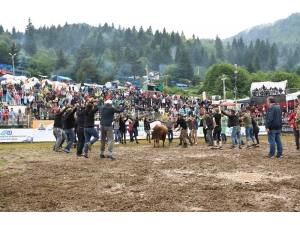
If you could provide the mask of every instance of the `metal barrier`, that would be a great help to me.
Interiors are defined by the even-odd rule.
[[[32,128],[32,120],[31,115],[25,115],[22,121],[23,122],[18,122],[17,118],[13,119],[10,118],[3,120],[3,118],[1,118],[0,123],[0,128]]]

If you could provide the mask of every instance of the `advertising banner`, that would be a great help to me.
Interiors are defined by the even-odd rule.
[[[52,142],[56,141],[53,132],[53,128],[54,120],[33,120],[33,129],[0,129],[0,142]],[[146,139],[146,133],[144,130],[144,122],[139,122],[138,135],[137,139]],[[100,137],[101,137],[100,121],[96,121],[94,126]],[[292,128],[288,127],[289,126],[284,126],[282,130],[283,133],[292,133]],[[267,133],[264,126],[259,126],[260,130],[259,135],[267,135]],[[198,132],[198,137],[204,137],[203,131],[203,127],[199,127]],[[161,121],[155,121],[150,124],[151,130],[157,124],[161,124]],[[179,138],[180,130],[173,132],[173,138]],[[226,136],[231,136],[232,128],[226,128]],[[243,126],[241,129],[241,135],[245,137],[245,129]],[[126,132],[126,139],[129,140],[129,132]],[[128,125],[127,128],[128,130]]]
[[[33,129],[0,129],[0,142],[33,142]]]
[[[33,123],[33,130],[34,142],[41,142],[56,141],[56,140],[53,134],[53,130],[54,120],[34,120]],[[94,125],[96,130],[99,134],[100,137],[100,121],[95,121],[95,125]]]
[[[53,128],[54,120],[34,120],[33,123],[33,130],[34,142],[52,141],[56,141],[56,140],[53,134]]]

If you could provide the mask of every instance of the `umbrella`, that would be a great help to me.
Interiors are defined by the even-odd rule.
[[[231,102],[227,101],[229,102],[226,101],[224,102],[223,102],[219,105],[224,106],[235,106],[235,103]]]

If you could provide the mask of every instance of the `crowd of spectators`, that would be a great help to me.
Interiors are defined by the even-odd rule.
[[[106,100],[112,100],[114,106],[118,108],[123,106],[125,101],[129,101],[128,113],[133,117],[145,115],[149,118],[150,122],[158,119],[165,122],[170,116],[175,123],[177,114],[185,115],[188,117],[193,116],[200,118],[204,116],[206,111],[211,113],[213,108],[212,101],[190,96],[166,94],[158,91],[147,95],[145,91],[139,90],[132,90],[128,88],[122,89],[117,88],[113,89],[100,88],[99,86],[83,86],[77,90],[73,86],[57,87],[53,87],[50,83],[39,80],[32,87],[28,89],[22,81],[18,84],[2,84],[0,88],[0,126],[4,127],[9,125],[19,127],[23,127],[25,116],[30,115],[37,119],[53,119],[58,108],[65,106],[69,103],[74,106],[77,103],[86,103],[91,96],[95,99],[95,103],[99,106],[103,105]],[[255,118],[264,118],[267,111],[267,105],[260,106],[244,104],[241,108],[237,108],[238,112],[246,108]],[[288,116],[293,112],[293,108],[290,104],[287,110],[285,106],[281,108],[282,111],[283,121],[287,121]],[[264,85],[258,90],[270,93],[281,94],[283,90],[275,87],[267,89]],[[21,115],[19,109],[14,111],[10,106],[22,106],[26,108],[25,113],[21,112]],[[101,115],[96,114],[96,119],[100,119]]]
[[[26,108],[25,115],[31,115],[37,119],[54,119],[54,116],[58,108],[64,106],[68,103],[74,106],[77,103],[86,103],[91,96],[95,99],[95,103],[99,106],[103,105],[106,100],[112,100],[114,107],[122,107],[125,101],[129,102],[128,113],[133,117],[141,115],[145,115],[149,118],[150,122],[158,119],[165,120],[170,116],[171,116],[175,122],[178,113],[188,116],[194,115],[199,117],[204,115],[206,110],[211,112],[213,107],[211,100],[203,100],[197,97],[189,96],[166,94],[158,91],[154,92],[150,95],[146,95],[147,91],[137,90],[132,90],[127,88],[123,89],[111,89],[101,88],[98,86],[86,86],[82,87],[77,90],[70,86],[60,87],[54,87],[49,83],[39,80],[31,88],[27,89],[24,83],[16,84],[2,84],[0,90],[0,102],[4,104],[1,107],[1,119],[5,113],[3,113],[4,107],[9,108],[9,106],[22,106]],[[99,118],[100,118],[100,115],[95,115]]]
[[[276,87],[272,87],[268,88],[264,85],[263,86],[259,88],[254,88],[256,89],[252,90],[252,96],[267,96],[274,95],[285,94],[285,92],[280,86],[279,88],[275,86]]]

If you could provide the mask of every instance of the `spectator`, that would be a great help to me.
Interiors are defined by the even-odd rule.
[[[270,150],[267,156],[265,157],[269,158],[273,158],[275,155],[275,150],[276,146],[274,145],[277,145],[277,153],[276,157],[282,157],[282,152],[283,152],[281,139],[280,134],[281,136],[282,123],[280,107],[277,105],[275,105],[275,100],[272,96],[267,99],[268,107],[269,105],[268,110],[266,116],[266,122],[265,124],[266,130],[268,134],[268,141],[270,145]]]

